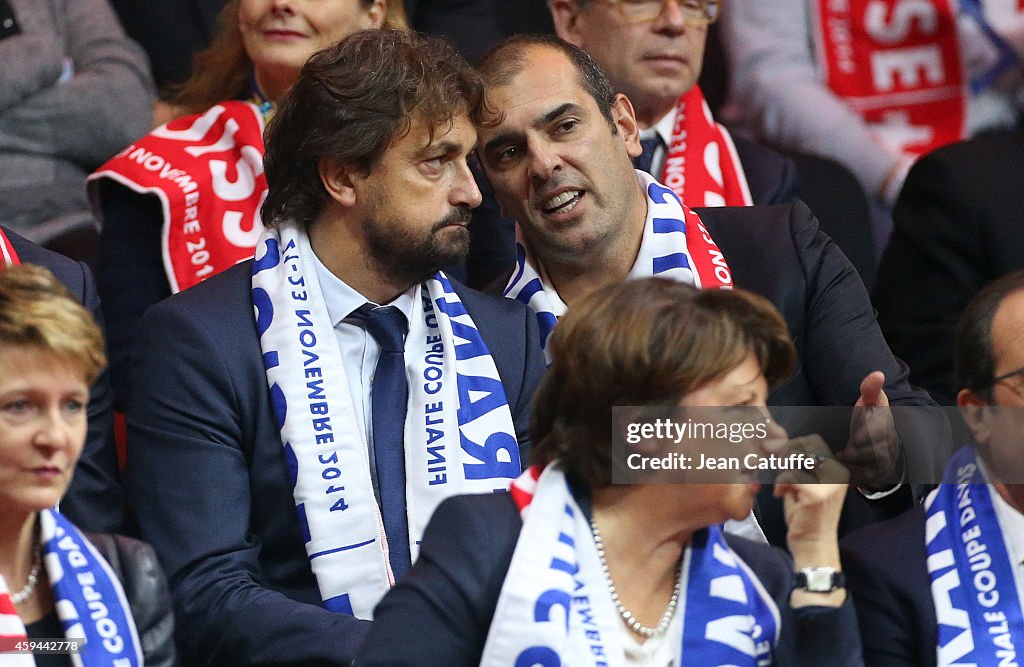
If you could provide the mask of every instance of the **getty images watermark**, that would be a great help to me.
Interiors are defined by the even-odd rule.
[[[960,417],[931,406],[906,408],[820,407],[773,407],[621,406],[612,409],[612,483],[773,483],[777,480],[802,483],[851,483],[870,490],[889,489],[902,484],[925,484],[941,482],[943,465],[965,439],[951,434],[950,419]],[[1015,479],[1024,480],[1024,466]]]
[[[815,470],[826,459],[824,455],[798,451],[775,453],[770,448],[774,442],[782,443],[785,435],[779,426],[774,425],[771,418],[759,410],[748,409],[739,414],[732,408],[706,408],[703,412],[721,413],[718,421],[696,420],[690,416],[679,415],[675,418],[663,417],[645,421],[628,421],[625,425],[625,443],[636,449],[626,453],[625,462],[627,469],[635,471],[659,470],[698,471],[710,470],[753,471]]]

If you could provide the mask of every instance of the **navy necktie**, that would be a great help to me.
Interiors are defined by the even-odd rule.
[[[389,547],[391,568],[397,582],[411,566],[406,499],[406,485],[404,439],[408,392],[404,355],[404,336],[408,329],[405,315],[395,306],[375,307],[368,303],[358,310],[365,322],[367,330],[380,346],[380,352],[372,382],[371,397],[373,448],[382,517]]]
[[[633,160],[634,168],[650,173],[656,151],[663,145],[660,135],[656,134],[654,136],[640,140],[643,151],[642,154]]]

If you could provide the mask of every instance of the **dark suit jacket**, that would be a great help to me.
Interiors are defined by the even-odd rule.
[[[798,183],[796,166],[791,159],[760,143],[734,130],[730,131],[737,153],[746,175],[753,203],[757,205],[790,203],[797,199]]]
[[[419,559],[406,577],[380,603],[374,613],[375,620],[357,661],[360,667],[372,666],[463,667],[478,665],[502,585],[505,579],[522,525],[519,513],[508,493],[485,496],[462,496],[449,499],[439,506],[426,530]],[[794,610],[787,604],[792,585],[792,563],[782,551],[727,534],[728,543],[759,578],[780,609],[782,620],[780,641],[774,665],[842,666],[860,664],[855,614],[849,601],[839,609],[817,607]]]
[[[82,529],[95,532],[125,532],[125,504],[124,493],[119,480],[117,454],[113,436],[113,400],[109,371],[105,368],[91,389],[88,411],[88,432],[86,442],[70,486],[60,504],[61,512]],[[91,313],[102,330],[103,320],[92,274],[86,265],[45,249],[4,228],[5,233],[22,263],[40,265],[50,270]]]
[[[1021,213],[1024,209],[1024,131],[983,136],[945,147],[921,158],[911,169],[894,210],[894,235],[881,261],[873,300],[878,309],[880,324],[895,353],[907,360],[912,369],[912,380],[930,391],[942,405],[955,405],[956,389],[953,374],[953,330],[967,303],[982,287],[997,278],[1024,267],[1024,228],[1021,224]]]
[[[918,506],[896,518],[851,534],[841,542],[842,561],[849,589],[852,593],[861,627],[865,662],[868,667],[932,667],[936,664],[937,622],[926,564],[925,537],[925,514],[923,508]]]
[[[110,180],[105,180],[99,187],[103,224],[100,236],[96,277],[106,323],[110,357],[111,377],[117,409],[124,409],[130,395],[131,354],[140,319],[147,308],[171,295],[170,286],[164,270],[161,248],[162,223],[163,217],[160,200],[154,195],[142,195]]]
[[[891,404],[899,408],[917,405],[920,409],[895,411],[894,416],[911,481],[938,479],[952,448],[948,422],[939,410],[925,408],[936,405],[926,393],[909,385],[907,366],[892,355],[880,331],[861,279],[841,250],[818,229],[815,218],[801,202],[785,206],[702,208],[697,212],[723,252],[737,286],[768,298],[784,317],[798,353],[799,367],[791,380],[771,393],[767,402],[775,406],[850,406],[858,399],[860,382],[871,371],[880,370],[886,375],[885,390]],[[840,534],[894,515],[910,507],[909,492],[897,493],[883,501],[869,502],[855,490],[848,495]],[[767,487],[758,498],[758,515],[772,544],[785,544],[782,506]]]
[[[162,559],[174,597],[179,640],[185,664],[222,666],[259,664],[348,665],[369,623],[323,609],[305,550],[278,428],[275,423],[251,303],[251,262],[244,262],[153,307],[143,317],[135,350],[133,390],[128,412],[130,481],[142,531]],[[455,286],[489,347],[506,390],[521,447],[527,447],[530,401],[544,367],[535,320],[522,306]]]
[[[782,206],[705,208],[696,210],[725,256],[736,286],[758,293],[772,302],[785,318],[798,352],[800,364],[793,378],[770,395],[770,405],[811,406],[851,406],[859,396],[859,383],[871,370],[882,370],[886,375],[886,391],[893,404],[932,405],[927,394],[907,384],[907,368],[892,355],[878,327],[862,281],[840,249],[818,229],[817,221],[805,205],[799,203]]]

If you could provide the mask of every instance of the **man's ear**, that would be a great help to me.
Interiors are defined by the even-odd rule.
[[[383,27],[388,14],[388,4],[387,0],[373,0],[369,7],[362,10],[363,14],[359,24],[360,29],[379,29]],[[390,26],[396,28],[399,26]]]
[[[582,48],[582,35],[579,24],[581,20],[581,10],[575,0],[549,0],[548,5],[550,10],[556,33],[563,40]]]
[[[325,158],[320,160],[318,167],[319,176],[325,190],[331,198],[343,206],[348,207],[354,206],[356,202],[356,194],[355,181],[358,176],[351,166],[343,164],[338,161]]]
[[[629,99],[623,93],[617,93],[611,108],[612,121],[618,133],[621,134],[626,146],[627,152],[632,159],[642,154],[642,148],[639,137],[640,131],[633,106]]]
[[[990,441],[989,409],[990,405],[989,401],[970,389],[961,389],[957,395],[957,404],[960,409],[961,415],[971,432],[976,442],[980,444],[986,444]]]

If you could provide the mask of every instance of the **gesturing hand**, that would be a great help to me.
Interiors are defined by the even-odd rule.
[[[850,426],[850,436],[845,448],[836,454],[836,459],[847,466],[856,485],[875,491],[899,483],[898,471],[900,460],[899,441],[888,400],[883,388],[886,376],[881,372],[875,371],[866,376],[860,385],[860,396],[855,404]]]

